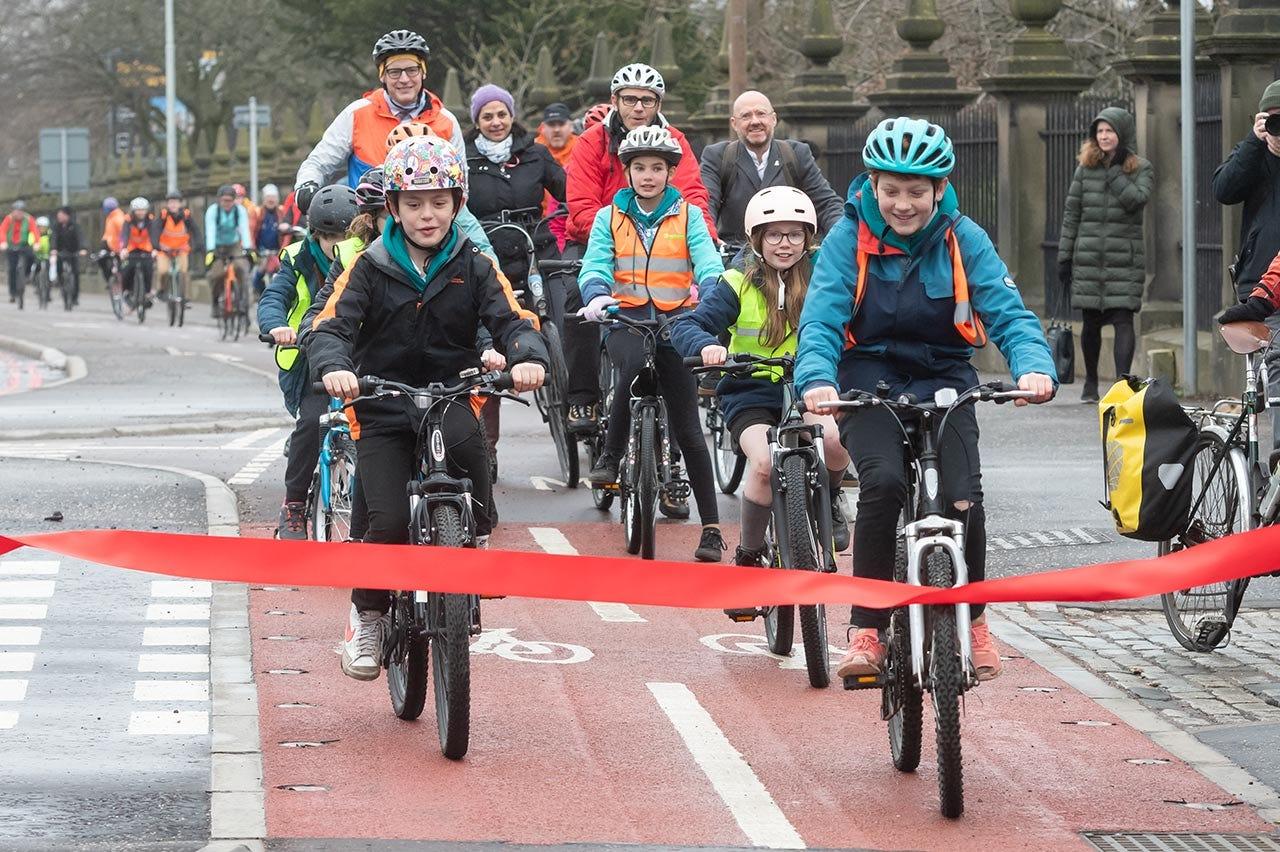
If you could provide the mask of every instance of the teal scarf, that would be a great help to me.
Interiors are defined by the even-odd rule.
[[[628,189],[621,190],[615,200],[619,207],[641,227],[648,230],[654,228],[670,211],[673,206],[680,201],[682,197],[678,190],[669,185],[664,190],[661,200],[652,213],[646,213],[640,207],[634,190]]]
[[[393,262],[406,274],[412,286],[421,294],[429,283],[452,256],[458,242],[458,230],[456,224],[452,224],[446,237],[429,257],[425,272],[419,270],[409,256],[407,242],[402,228],[399,223],[393,220],[387,227],[382,239]]]
[[[306,242],[307,248],[310,255],[314,261],[320,273],[320,280],[323,282],[328,276],[332,261],[324,252],[318,241],[314,237],[309,237]]]

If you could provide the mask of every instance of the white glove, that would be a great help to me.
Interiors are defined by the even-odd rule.
[[[619,301],[611,296],[601,295],[595,297],[583,308],[576,312],[578,316],[593,322],[599,322],[607,318],[606,309],[619,304]]]

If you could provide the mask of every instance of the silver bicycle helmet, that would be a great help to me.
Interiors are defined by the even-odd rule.
[[[399,29],[388,32],[378,39],[373,49],[372,54],[375,64],[379,66],[384,58],[391,55],[405,53],[414,54],[421,57],[424,61],[428,59],[430,51],[425,39],[419,34],[413,31],[405,29]]]
[[[660,100],[665,94],[665,83],[663,77],[655,68],[643,63],[632,63],[619,69],[612,78],[611,87],[611,95],[615,95],[621,90],[627,88],[645,89],[654,92]]]
[[[680,162],[683,152],[681,146],[673,137],[667,128],[653,125],[636,128],[630,131],[619,146],[618,156],[625,166],[637,157],[644,155],[660,157],[673,168]]]

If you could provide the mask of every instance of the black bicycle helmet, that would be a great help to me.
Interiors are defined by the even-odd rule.
[[[226,184],[219,187],[217,191],[217,198],[226,197],[236,198],[235,188],[231,184]]]
[[[355,189],[358,206],[361,213],[377,213],[385,208],[385,200],[384,177],[382,168],[378,166],[367,170],[360,178]]]
[[[429,58],[429,48],[424,38],[419,34],[413,31],[405,29],[399,29],[388,32],[378,39],[371,54],[376,65],[380,66],[384,58],[391,55],[406,53],[417,55],[425,61]]]
[[[183,200],[185,197],[182,192],[176,190],[166,193],[166,200]]]
[[[322,188],[315,194],[308,209],[308,226],[313,233],[332,234],[345,234],[358,212],[358,202],[355,190],[344,184],[332,184]]]

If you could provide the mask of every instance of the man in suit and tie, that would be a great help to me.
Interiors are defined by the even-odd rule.
[[[702,180],[708,191],[708,213],[715,222],[720,240],[733,246],[746,243],[743,221],[747,203],[761,188],[788,185],[801,189],[813,201],[818,215],[819,231],[823,234],[841,218],[843,204],[819,169],[808,146],[800,141],[774,139],[777,117],[768,98],[758,91],[746,91],[736,99],[729,124],[737,137],[734,141],[713,143],[703,149],[700,168]]]

